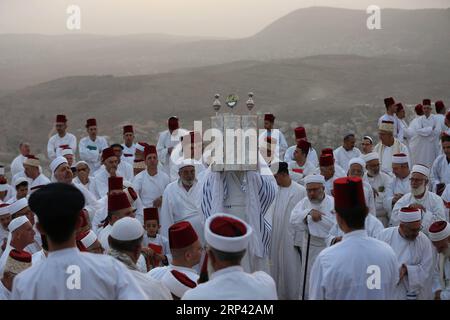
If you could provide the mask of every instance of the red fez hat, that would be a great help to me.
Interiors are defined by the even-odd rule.
[[[402,110],[404,110],[404,107],[402,103],[400,102],[398,103],[395,104],[395,105],[397,109],[397,113],[398,112]]]
[[[442,100],[437,101],[435,102],[435,106],[436,112],[439,112],[445,109],[445,106]]]
[[[7,184],[7,179],[3,176],[1,176],[0,179],[0,184]]]
[[[170,131],[173,131],[179,128],[179,121],[177,117],[173,116],[168,119],[168,127]]]
[[[118,211],[124,209],[131,208],[131,205],[125,192],[121,192],[119,193],[109,194],[108,197],[108,211]]]
[[[264,120],[265,121],[267,121],[274,122],[275,118],[273,114],[267,113],[266,115],[265,113]]]
[[[334,159],[332,155],[330,154],[323,154],[325,155],[321,155],[319,159],[319,165],[322,167],[326,167],[335,165],[334,164]]]
[[[308,153],[311,146],[312,145],[308,142],[304,140],[300,140],[297,144],[297,148],[301,149],[302,150],[304,154],[306,154]]]
[[[131,125],[125,125],[123,128],[123,134],[130,133],[134,133],[133,126]]]
[[[187,221],[181,221],[176,223],[169,227],[168,234],[169,232],[169,245],[171,249],[180,249],[185,248],[191,245],[198,240],[198,236],[191,224]]]
[[[150,145],[144,149],[144,158],[146,159],[148,155],[152,154],[156,154],[157,156],[157,150],[155,145]]]
[[[32,261],[32,255],[29,253],[25,251],[21,251],[14,249],[12,249],[9,254],[10,257],[17,261],[28,263],[31,263]]]
[[[395,101],[393,97],[387,97],[389,98],[385,98],[384,101],[386,107],[388,107],[396,103],[395,102]]]
[[[157,220],[159,223],[159,218],[158,209],[156,208],[145,208],[144,211],[144,221],[151,220]]]
[[[422,105],[425,106],[425,105],[430,106],[431,106],[431,100],[429,99],[423,99]]]
[[[198,285],[193,281],[185,274],[176,270],[171,270],[172,275],[181,283],[186,286],[190,288],[194,288]]]
[[[359,177],[343,177],[335,180],[333,188],[335,203],[335,209],[336,211],[348,209],[352,209],[366,206],[363,185],[362,179]]]
[[[306,132],[304,127],[297,127],[296,129],[295,127],[295,131],[294,129],[296,139],[306,138]]]
[[[86,128],[93,126],[97,126],[97,122],[95,118],[90,118],[92,119],[87,119],[86,124]]]
[[[116,190],[123,190],[123,177],[109,177],[108,180],[108,189],[109,191]]]
[[[103,149],[102,154],[102,161],[104,161],[109,158],[115,156],[116,156],[114,151],[112,147],[108,147],[108,148]]]
[[[420,116],[424,114],[423,108],[422,104],[419,104],[415,106],[415,110],[416,114]]]
[[[331,148],[324,148],[323,150],[322,148],[321,155],[332,155],[334,159],[333,149]]]
[[[56,118],[56,123],[66,123],[67,121],[67,119],[65,115],[57,115]]]
[[[210,230],[214,233],[226,237],[239,237],[243,236],[247,233],[247,229],[245,225],[240,221],[226,216],[222,216],[212,220],[210,224]]]

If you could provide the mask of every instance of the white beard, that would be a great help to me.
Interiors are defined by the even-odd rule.
[[[417,196],[423,194],[425,191],[425,186],[423,185],[419,186],[421,187],[415,188],[411,188],[411,192],[413,196]]]

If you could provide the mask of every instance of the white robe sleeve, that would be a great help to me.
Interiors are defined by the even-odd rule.
[[[170,226],[174,223],[173,211],[172,209],[171,202],[173,201],[172,197],[177,196],[175,195],[170,193],[170,190],[166,189],[163,194],[163,198],[160,215],[160,223],[161,227],[160,230],[161,235],[167,238],[168,238],[168,230]]]
[[[430,240],[425,236],[422,239],[420,248],[418,248],[417,253],[421,255],[420,263],[413,265],[406,265],[407,269],[409,285],[410,288],[415,291],[423,291],[428,282],[428,280],[432,271],[433,264],[432,249],[432,245]]]
[[[309,284],[309,289],[308,293],[309,297],[309,300],[325,300],[325,289],[326,285],[323,282],[323,267],[321,263],[321,258],[320,253],[314,263],[311,269]],[[331,287],[330,290],[334,290]]]
[[[116,279],[118,280],[116,284],[117,300],[147,300],[148,298],[139,285],[133,276],[127,268],[121,262],[117,261],[114,265],[114,268],[116,272]]]
[[[166,132],[161,132],[163,133],[160,133],[156,148],[157,148],[158,157],[160,162],[164,165],[167,165],[168,153],[168,149],[164,144],[164,143]]]
[[[75,135],[71,135],[70,138],[69,147],[70,145],[70,147],[73,151],[75,153],[77,149],[77,139]]]
[[[56,149],[54,143],[54,137],[51,137],[48,142],[47,149],[48,159],[49,157],[50,161],[54,160],[56,157]]]

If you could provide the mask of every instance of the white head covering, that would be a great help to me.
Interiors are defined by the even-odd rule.
[[[432,224],[429,229],[429,237],[431,241],[435,241],[434,242],[443,240],[449,237],[450,237],[450,225],[448,222],[444,221],[439,221]],[[445,227],[441,229],[442,230],[436,232],[432,232],[433,228],[437,223],[437,225],[444,224],[445,224]]]
[[[428,178],[430,174],[430,169],[423,165],[418,164],[414,165],[411,171],[411,173],[415,173],[414,172],[423,174],[424,175]]]
[[[87,166],[89,166],[88,163],[82,160],[80,161],[79,161],[75,164],[75,168],[76,167],[81,164],[83,164]]]
[[[352,158],[349,162],[349,165],[348,165],[350,169],[350,166],[354,164],[359,164],[364,170],[366,164],[365,160],[360,157],[354,157],[356,158]]]
[[[14,186],[15,187],[16,187],[20,184],[24,182],[28,182],[29,183],[28,179],[24,177],[20,177],[18,178],[13,182]]]
[[[9,204],[1,204],[5,206],[0,207],[0,216],[6,215],[11,213],[10,212]]]
[[[69,164],[68,163],[67,159],[62,156],[59,156],[52,161],[50,165],[50,168],[53,174],[59,166],[65,163],[65,164]]]
[[[0,184],[0,192],[8,191],[9,189],[9,184],[5,182],[6,183]]]
[[[9,206],[9,210],[11,214],[14,214],[18,212],[28,206],[28,201],[26,198],[22,198],[14,202]]]
[[[65,148],[67,149],[63,149],[61,152],[61,156],[70,155],[74,155],[74,153],[72,149],[70,148]]]
[[[223,213],[218,213],[211,216],[206,220],[205,225],[205,239],[208,244],[214,248],[221,251],[228,252],[239,252],[244,250],[248,248],[248,246],[252,232],[252,228],[244,221],[240,219],[235,216]],[[224,236],[214,233],[210,228],[211,223],[216,219],[221,217],[230,218],[236,220],[244,225],[246,229],[246,233],[242,236],[232,237]]]
[[[87,248],[91,246],[97,240],[97,236],[93,230],[89,230],[89,231],[84,238],[81,239],[82,244]]]
[[[399,220],[402,222],[408,223],[410,222],[421,221],[422,217],[421,210],[419,209],[401,208],[400,212],[399,213]]]
[[[30,221],[28,219],[26,216],[21,216],[14,219],[10,222],[8,226],[8,230],[12,233],[24,224]]]
[[[178,170],[179,170],[187,166],[194,166],[195,168],[196,161],[192,159],[183,159],[178,165]]]
[[[392,163],[395,164],[400,164],[409,163],[409,159],[408,155],[401,153],[399,154],[394,154],[392,157]]]
[[[137,219],[129,217],[125,217],[114,223],[111,232],[111,237],[117,240],[122,241],[129,241],[138,239],[143,236],[144,232],[143,226]]]
[[[379,160],[379,156],[377,152],[372,152],[362,156],[362,158],[366,163],[373,160]]]
[[[191,289],[196,286],[195,282],[189,279],[188,276],[181,272],[178,272],[187,280],[185,281],[189,281],[192,283],[190,287],[183,283],[181,279],[177,279],[175,275],[171,272],[174,270],[169,270],[171,271],[167,271],[161,279],[161,281],[169,290],[172,294],[180,298],[184,295],[187,290]]]
[[[304,184],[306,185],[310,183],[318,183],[325,184],[325,180],[324,176],[323,176],[319,174],[313,174],[306,176],[304,179]]]

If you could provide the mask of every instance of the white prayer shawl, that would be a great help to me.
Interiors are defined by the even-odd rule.
[[[72,300],[76,299],[91,300],[142,300],[147,298],[145,294],[127,268],[120,262],[110,256],[81,252],[75,248],[70,248],[51,252],[50,251],[47,259],[36,265],[20,273],[14,280],[11,298],[14,300]],[[76,290],[74,287],[65,285],[71,281],[67,279],[74,273],[72,266],[77,266],[79,271],[81,290]]]
[[[431,299],[432,272],[433,264],[433,251],[431,242],[424,233],[420,232],[417,238],[412,241],[406,239],[401,236],[399,232],[399,227],[391,227],[384,230],[379,234],[378,239],[385,242],[390,245],[396,254],[400,266],[405,263],[407,270],[407,274],[396,287],[396,299],[400,300],[410,299],[416,297],[417,300],[427,300]]]
[[[275,282],[268,274],[262,271],[258,271],[250,274],[245,272],[241,266],[232,266],[220,270],[213,273],[209,281],[201,284],[194,288],[189,290],[183,295],[182,300],[278,300]]]
[[[361,156],[361,151],[357,148],[355,147],[349,151],[345,150],[343,146],[341,146],[336,149],[333,152],[335,160],[335,164],[339,165],[344,171],[345,172],[347,172],[349,168],[349,161],[354,158],[357,158]]]
[[[441,197],[444,203],[445,215],[445,221],[450,221],[449,219],[450,215],[450,188],[447,184]]]
[[[313,174],[316,170],[316,168],[308,161],[307,160],[303,166],[298,165],[297,161],[292,161],[288,163],[289,173],[290,174],[292,179],[297,183],[301,185],[304,185],[304,178],[308,175]]]
[[[431,176],[430,180],[432,184],[432,190],[436,192],[436,185],[442,183],[446,184],[450,184],[450,164],[447,160],[446,154],[442,154],[437,157],[433,164],[433,165],[431,169]]]
[[[393,133],[395,138],[399,139],[400,141],[403,140],[403,135],[402,124],[401,126],[400,121],[398,118],[395,114],[393,115],[384,114],[379,118],[378,123],[378,127],[382,122],[383,121],[390,121],[394,122],[394,131]]]
[[[101,164],[101,157],[102,151],[108,147],[108,143],[104,137],[97,136],[93,142],[89,136],[81,139],[79,143],[79,149],[80,159],[88,163],[92,176],[100,168]]]
[[[439,254],[434,250],[433,250],[435,257],[435,264],[433,270],[433,283],[432,292],[434,293],[439,290],[442,290],[440,296],[441,300],[450,300],[450,258],[445,256],[444,254]]]
[[[73,180],[74,183],[77,184],[81,185],[85,188],[94,196],[96,200],[98,200],[97,195],[96,188],[95,179],[93,176],[89,176],[89,180],[87,184],[83,184],[78,177],[75,177]]]
[[[318,167],[319,166],[319,162],[316,150],[312,147],[311,147],[308,153],[307,157],[307,161],[309,161],[314,167]],[[284,157],[284,162],[290,163],[288,162],[294,161],[294,153],[297,147],[295,144],[287,149],[285,154]]]
[[[399,178],[395,176],[392,180],[391,186],[388,188],[386,188],[384,200],[384,208],[388,214],[388,216],[390,216],[393,208],[392,204],[392,200],[394,196],[394,194],[400,194],[404,195],[411,192],[410,176],[409,174],[406,178],[402,179]]]
[[[439,138],[440,128],[437,118],[433,114],[428,118],[422,116],[411,123],[411,129],[415,134],[415,139],[410,142],[411,158],[412,165],[421,164],[431,168],[434,161],[440,153],[437,146]]]
[[[172,296],[168,288],[163,285],[160,281],[147,276],[146,274],[136,270],[129,270],[131,274],[134,278],[142,290],[146,295],[148,300],[173,300]]]
[[[309,291],[309,298],[313,300],[385,300],[395,298],[395,287],[399,279],[399,268],[396,256],[392,248],[384,242],[368,237],[364,230],[357,230],[344,235],[342,241],[330,247],[323,250],[316,259],[311,271]],[[381,281],[381,288],[375,290],[368,286],[368,278],[371,274],[367,268],[372,265],[378,266],[382,276]]]
[[[170,157],[168,150],[169,148],[173,148],[174,151],[176,146],[180,143],[181,137],[188,133],[188,131],[184,129],[180,128],[180,129],[176,130],[171,134],[169,130],[167,130],[160,132],[156,148],[157,148],[158,157],[164,169],[166,174],[170,175],[170,168],[171,164]]]
[[[13,177],[18,173],[24,171],[23,162],[23,161],[27,158],[20,154],[12,161],[12,162],[10,166],[11,176]]]
[[[28,190],[29,188],[29,193],[30,195],[40,187],[48,184],[52,182],[46,177],[46,176],[41,173],[37,178],[31,181],[31,179],[27,178],[29,181]]]
[[[432,192],[426,191],[424,196],[420,199],[416,199],[411,193],[406,194],[398,200],[393,209],[390,221],[390,226],[398,226],[400,222],[398,217],[400,209],[404,207],[407,207],[412,204],[419,204],[423,206],[426,210],[423,214],[422,218],[422,222],[423,232],[428,235],[428,229],[431,224],[436,221],[445,220],[445,212],[443,200],[438,196]]]
[[[133,181],[133,187],[134,189],[141,199],[144,208],[154,207],[153,202],[155,200],[163,195],[165,189],[170,182],[169,177],[164,172],[158,171],[156,175],[152,176],[145,170],[136,175]]]
[[[267,144],[266,139],[268,136],[272,138],[272,143],[276,144],[275,145],[275,152],[276,156],[280,159],[283,159],[286,151],[288,147],[284,134],[278,129],[273,129],[269,132],[268,130],[264,129],[265,130],[261,130],[261,132],[259,136],[259,144],[260,146],[265,145]]]
[[[392,178],[384,172],[380,171],[379,174],[374,177],[369,177],[366,171],[364,177],[369,183],[373,189],[377,191],[378,195],[374,193],[375,199],[376,215],[378,219],[382,222],[385,227],[388,225],[389,219],[388,213],[384,207],[385,198],[386,194],[391,194],[390,190],[392,183]]]
[[[391,174],[392,172],[392,157],[394,154],[403,153],[409,156],[409,151],[407,147],[397,139],[394,139],[394,143],[392,146],[388,147],[384,145],[380,142],[374,147],[374,152],[378,153],[380,161],[381,170],[386,173]],[[412,168],[411,164],[411,160],[409,160],[409,167]]]
[[[249,223],[253,230],[249,245],[249,254],[261,258],[267,257],[269,253],[270,249],[272,226],[266,216],[268,209],[275,197],[277,186],[273,175],[262,175],[258,172],[251,171],[243,172],[245,182],[241,187],[244,198],[242,205],[245,205],[245,217],[241,217]],[[205,219],[217,213],[227,213],[228,209],[224,208],[224,202],[228,197],[228,193],[233,191],[228,189],[226,177],[230,175],[230,172],[221,173],[208,171],[208,176],[205,177],[201,207]],[[230,199],[233,201],[238,199]]]
[[[157,280],[161,280],[166,273],[172,271],[170,270],[175,270],[183,273],[196,283],[197,283],[199,276],[197,272],[192,268],[185,267],[172,265],[171,263],[167,266],[154,268],[147,273],[146,276],[149,277],[153,278]]]
[[[279,187],[278,191],[274,200],[268,210],[267,216],[272,218],[272,238],[270,259],[271,261],[271,274],[277,285],[277,290],[279,298],[284,300],[287,299],[292,300],[298,298],[301,279],[299,271],[301,268],[301,257],[298,251],[294,246],[294,239],[289,224],[291,213],[296,204],[306,196],[306,189],[293,181],[289,187]]]
[[[123,161],[128,164],[132,167],[134,163],[136,147],[136,144],[134,143],[129,147],[128,147],[124,144],[122,144],[123,149],[122,152],[121,162]],[[132,179],[128,180],[131,181],[131,180]]]
[[[187,192],[180,180],[170,183],[165,190],[163,196],[163,201],[159,217],[161,227],[160,232],[164,237],[168,237],[168,229],[173,224],[182,221],[189,221],[197,233],[202,244],[204,243],[204,220],[201,209],[202,185],[196,180],[194,184]]]
[[[56,157],[61,155],[61,151],[64,150],[60,147],[64,145],[69,145],[70,149],[71,148],[75,153],[77,149],[77,139],[74,135],[70,133],[66,133],[64,137],[61,138],[58,134],[53,135],[48,141],[47,150],[48,157],[51,161],[55,159]]]
[[[365,230],[368,236],[372,238],[377,238],[379,233],[384,230],[384,227],[380,220],[378,219],[373,215],[368,214],[365,220]],[[326,244],[328,247],[331,246],[333,239],[344,236],[344,233],[339,226],[337,222],[330,230],[329,234],[326,240]]]

